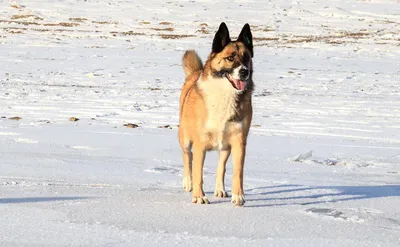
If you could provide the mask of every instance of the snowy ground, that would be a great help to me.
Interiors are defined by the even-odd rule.
[[[396,1],[284,1],[198,1],[79,1],[75,0],[49,1],[0,1],[0,246],[134,246],[175,245],[260,246],[400,246],[400,86],[400,3]],[[237,35],[244,23],[251,23],[255,42],[254,73],[255,84],[254,101],[255,114],[249,140],[245,172],[246,205],[242,208],[234,208],[228,199],[217,199],[212,197],[217,159],[216,153],[208,153],[205,168],[205,189],[211,201],[211,205],[192,205],[190,195],[181,188],[182,170],[181,151],[177,142],[178,100],[184,78],[180,60],[185,48],[197,49],[204,60],[209,52],[213,35],[221,21],[226,21],[233,37]],[[139,124],[139,128],[126,128],[127,123]],[[228,187],[232,166],[228,166]],[[68,121],[70,117],[80,118],[77,122]],[[17,122],[10,117],[21,117]]]

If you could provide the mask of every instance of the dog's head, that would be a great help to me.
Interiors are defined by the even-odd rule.
[[[252,36],[249,24],[245,24],[241,31],[241,32],[236,41],[231,41],[228,29],[224,22],[220,24],[219,29],[215,35],[210,56],[211,68],[211,73],[213,77],[226,78],[231,84],[234,89],[239,93],[252,88],[252,67],[253,47]]]

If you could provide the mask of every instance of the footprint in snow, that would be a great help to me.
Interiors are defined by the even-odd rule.
[[[149,168],[151,169],[146,169],[145,172],[154,173],[166,173],[177,174],[181,171],[180,170],[172,167],[164,166],[157,166],[159,167]]]
[[[307,211],[305,212],[310,213],[316,216],[320,216],[329,218],[337,220],[349,221],[354,222],[361,223],[365,221],[365,220],[356,215],[350,215],[338,210],[330,208],[310,208],[305,210]]]

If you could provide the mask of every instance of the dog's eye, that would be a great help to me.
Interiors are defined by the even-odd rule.
[[[235,57],[236,56],[231,56],[224,58],[231,62],[233,62]]]

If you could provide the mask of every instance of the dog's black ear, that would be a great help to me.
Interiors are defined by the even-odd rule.
[[[225,23],[223,21],[220,25],[218,30],[214,38],[212,48],[212,52],[217,53],[221,52],[227,44],[231,42],[230,36],[229,35],[229,31]]]
[[[242,42],[249,50],[251,54],[252,58],[253,56],[253,45],[252,36],[249,24],[247,22],[242,29],[242,30],[237,40],[238,41]]]

